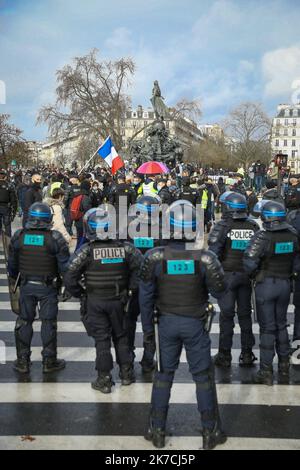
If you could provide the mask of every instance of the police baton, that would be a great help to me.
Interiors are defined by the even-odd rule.
[[[160,372],[162,371],[161,367],[160,348],[159,340],[158,321],[158,310],[155,306],[154,309],[154,320],[153,318],[154,323],[155,343],[156,351],[157,371]]]
[[[211,328],[214,316],[215,316],[216,312],[214,307],[213,304],[209,303],[206,309],[206,317],[204,327],[204,329],[208,334],[211,330]]]
[[[127,301],[124,307],[124,313],[127,314],[128,314],[129,309],[133,294],[132,290],[129,290],[127,296]]]
[[[251,280],[251,296],[253,311],[253,322],[256,323],[257,323],[257,306],[256,301],[255,284],[255,280]]]

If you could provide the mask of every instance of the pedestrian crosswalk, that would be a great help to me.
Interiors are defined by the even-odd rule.
[[[116,366],[113,373],[116,384],[111,395],[104,395],[92,389],[89,384],[96,374],[94,368],[95,351],[92,339],[88,337],[80,321],[79,304],[75,299],[61,304],[58,322],[58,355],[67,361],[66,369],[43,377],[41,363],[40,321],[35,321],[32,354],[32,367],[30,376],[21,376],[12,370],[12,363],[16,356],[14,344],[14,326],[15,316],[10,309],[3,257],[0,251],[0,348],[5,345],[6,364],[2,364],[0,355],[0,449],[52,449],[153,450],[152,445],[143,438],[149,407],[151,392],[151,376],[142,375],[139,363],[142,353],[142,335],[140,322],[137,327],[136,340],[136,383],[128,387],[121,385]],[[240,352],[240,330],[237,324],[235,330],[232,367],[226,370],[216,369],[216,376],[221,418],[229,439],[220,449],[300,449],[300,366],[292,366],[290,384],[276,384],[272,387],[252,384],[252,374],[256,368],[247,369],[238,367],[238,359]],[[195,388],[188,370],[185,353],[183,351],[172,391],[168,421],[167,450],[195,450],[201,447],[200,429],[201,425],[196,405]],[[211,331],[212,353],[216,353],[218,345],[218,308],[216,304],[217,315]],[[258,326],[254,325],[256,345],[254,353],[258,356]],[[289,333],[292,334],[292,305],[289,309]]]

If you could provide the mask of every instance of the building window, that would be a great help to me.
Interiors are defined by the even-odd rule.
[[[123,119],[121,122],[121,127],[125,127],[125,122]]]
[[[296,141],[294,138],[292,141],[292,146],[294,147],[296,145]]]
[[[143,114],[143,118],[149,119],[148,118],[148,112],[144,112]]]
[[[144,126],[147,126],[148,125],[148,121],[144,121]]]
[[[287,144],[287,140],[284,140],[284,145],[286,148]]]
[[[276,147],[280,146],[279,145],[279,139],[276,139],[275,144]]]
[[[132,127],[135,128],[136,128],[136,121],[132,121]]]
[[[275,132],[275,136],[279,136],[280,134],[279,130],[277,129]]]
[[[297,117],[298,115],[298,109],[294,109],[293,112],[293,116]]]
[[[284,136],[288,136],[288,129],[284,129]]]
[[[132,118],[137,118],[137,112],[132,112]]]
[[[285,125],[288,125],[289,124],[289,120],[287,119],[285,119],[284,122]]]
[[[295,158],[296,156],[296,150],[292,150],[292,158]]]
[[[287,109],[285,111],[285,116],[289,116],[290,115],[290,111],[291,110]]]
[[[279,126],[280,124],[280,119],[277,119],[276,121],[276,125]]]
[[[294,170],[295,166],[295,162],[291,162],[291,168],[293,168]]]
[[[292,135],[295,136],[296,136],[296,129],[292,129]]]
[[[293,118],[293,126],[296,126],[297,124],[297,119],[295,118]]]

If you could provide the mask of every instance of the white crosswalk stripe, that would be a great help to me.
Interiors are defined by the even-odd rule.
[[[153,450],[152,445],[143,439],[143,432],[147,417],[152,386],[151,382],[140,374],[139,362],[143,352],[141,347],[135,348],[136,360],[137,382],[129,387],[121,386],[118,380],[118,368],[112,372],[117,382],[111,395],[104,395],[92,389],[89,382],[95,378],[94,366],[95,348],[81,344],[86,333],[79,314],[79,302],[74,300],[59,304],[58,332],[66,343],[58,347],[58,355],[68,362],[64,371],[49,377],[42,374],[41,363],[41,346],[32,346],[32,380],[22,378],[12,370],[11,363],[16,357],[13,336],[15,325],[15,314],[9,317],[10,305],[4,294],[8,293],[7,285],[1,285],[0,290],[0,332],[7,343],[5,349],[7,365],[0,365],[0,449],[52,449]],[[219,370],[217,389],[221,412],[229,429],[229,440],[219,449],[300,449],[300,433],[295,424],[300,418],[300,381],[300,372],[294,369],[295,379],[292,385],[275,385],[271,388],[252,384],[249,380],[251,372],[237,367],[240,349],[232,349],[233,367],[223,372]],[[169,421],[173,435],[166,440],[166,450],[198,450],[201,446],[201,440],[197,425],[198,418],[194,385],[187,369],[186,354],[183,350],[180,361],[182,369],[176,374],[171,396]],[[210,333],[215,336],[219,334],[219,324],[214,322]],[[35,337],[40,334],[41,322],[37,320],[34,324]],[[253,324],[253,333],[259,335],[259,325]],[[139,321],[136,332],[141,335],[142,329]],[[176,426],[176,414],[180,416],[180,426]],[[118,420],[126,420],[120,431]],[[253,353],[259,357],[258,342]],[[240,335],[240,327],[236,324],[235,333]],[[235,426],[241,429],[241,419],[243,430],[235,432]],[[289,313],[293,313],[293,306],[289,305]],[[280,429],[276,426],[277,420],[282,424]],[[288,330],[291,336],[293,329],[292,324]],[[0,279],[6,279],[6,274],[1,274]],[[212,356],[218,351],[213,347]],[[217,313],[220,308],[215,304]],[[31,439],[24,437],[30,435]]]

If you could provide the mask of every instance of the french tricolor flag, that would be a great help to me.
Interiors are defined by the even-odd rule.
[[[111,169],[112,175],[114,175],[118,170],[124,166],[124,163],[121,158],[118,154],[111,140],[111,137],[108,137],[105,141],[97,151],[97,153],[101,156]]]

